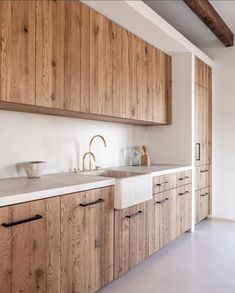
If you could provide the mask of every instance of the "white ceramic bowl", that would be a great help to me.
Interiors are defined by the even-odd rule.
[[[46,162],[44,161],[33,161],[29,162],[23,163],[23,166],[24,168],[28,178],[32,179],[33,178],[40,178],[42,175],[46,167]]]

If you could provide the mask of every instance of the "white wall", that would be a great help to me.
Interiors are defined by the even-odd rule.
[[[94,152],[97,158],[97,165],[103,167],[110,167],[128,164],[127,148],[134,145],[147,143],[145,140],[146,127],[85,120],[51,116],[13,112],[0,111],[0,178],[20,176],[25,176],[24,171],[17,166],[18,163],[33,160],[43,160],[47,161],[47,168],[46,173],[60,172],[69,170],[79,165],[81,168],[81,160],[82,156],[88,149],[89,141],[93,135],[100,134],[104,136],[107,142],[107,148],[105,149],[102,142],[98,138],[94,143],[92,151]]]
[[[213,104],[213,183],[213,216],[218,217],[235,220],[235,151],[235,47],[231,48],[221,48],[207,49],[207,52],[212,56],[215,61],[214,75]]]
[[[172,125],[168,126],[148,128],[147,139],[149,143],[150,153],[153,161],[158,163],[181,164],[192,165],[192,83],[192,54],[185,54],[177,55],[172,57]]]

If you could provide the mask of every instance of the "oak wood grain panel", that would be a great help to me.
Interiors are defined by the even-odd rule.
[[[0,45],[0,100],[5,101],[22,103],[35,105],[35,31],[35,1],[0,1],[0,22],[1,20],[0,36],[1,40]]]
[[[154,103],[153,102],[156,95],[155,79],[156,69],[156,65],[154,61],[155,53],[154,47],[152,45],[148,44],[147,45],[147,53],[148,51],[147,58],[147,115],[146,119],[149,121],[153,121],[154,117],[153,116],[154,112],[153,107]]]
[[[30,259],[29,255],[30,249],[29,232],[30,232],[28,223],[23,224],[12,227],[12,292],[23,292],[30,293]],[[12,221],[14,222],[25,219],[29,218],[29,202],[24,204],[16,205],[12,206]]]
[[[184,203],[185,204],[184,209],[184,224],[183,231],[185,232],[191,229],[192,219],[192,187],[190,184],[185,186]]]
[[[130,252],[129,248],[130,244],[130,222],[128,218],[126,216],[130,215],[129,210],[129,208],[121,210],[115,210],[115,218],[114,222],[115,226],[114,231],[114,278],[116,278],[120,276],[129,270],[129,256]]]
[[[12,221],[11,212],[11,208],[9,207],[5,207],[0,209],[0,257],[1,261],[0,270],[0,292],[11,293],[12,293],[12,253],[11,255],[12,249],[12,237],[11,228],[4,228],[1,223],[9,223]]]
[[[106,18],[102,16],[102,15],[91,9],[90,12],[90,113],[105,114],[105,65],[106,47],[105,26]]]
[[[74,213],[74,194],[70,194],[72,195],[65,196],[61,198],[61,274],[61,292],[73,292],[75,288],[73,287],[77,280],[74,280],[74,270],[75,264],[74,266],[75,256],[74,257],[75,249],[75,240],[76,236],[75,232]],[[81,193],[81,198],[83,195]]]
[[[30,208],[29,217],[33,217],[38,214],[38,215],[42,215],[42,219],[29,223],[29,240],[30,270],[31,274],[30,275],[30,292],[47,292],[47,259],[46,248],[47,250],[46,241],[47,232],[46,229],[47,228],[46,221],[46,208],[44,199],[30,203]]]
[[[81,111],[87,113],[90,111],[90,9],[85,5],[81,3],[81,44],[80,42],[81,48],[81,74],[80,72],[81,80]]]

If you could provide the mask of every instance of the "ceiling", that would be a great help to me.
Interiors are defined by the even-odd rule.
[[[221,47],[225,47],[223,45],[216,37],[207,27],[191,10],[182,0],[144,0],[145,3],[174,27],[188,39],[203,51],[207,52],[208,49],[216,47],[217,48]],[[232,31],[235,33],[235,19],[234,15],[235,11],[235,0],[212,0],[211,3],[223,19],[230,29]]]

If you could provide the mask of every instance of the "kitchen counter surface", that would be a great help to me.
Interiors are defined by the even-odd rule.
[[[36,179],[18,178],[0,179],[0,207],[30,201],[56,196],[88,190],[113,185],[115,184],[115,180],[111,178],[92,176],[88,176],[80,174],[72,173],[60,173],[56,174],[43,175],[41,178]]]
[[[175,173],[180,172],[191,170],[192,170],[192,166],[179,165],[163,164],[153,164],[150,166],[129,166],[110,168],[111,169],[122,170],[150,174],[153,176],[151,177]]]
[[[71,173],[59,173],[55,174],[44,175],[38,179],[16,178],[0,179],[0,207],[15,204],[46,198],[88,190],[108,186],[115,185],[115,179],[106,177]],[[171,165],[153,165],[148,167],[142,166],[134,167],[136,166],[131,166],[108,168],[109,169],[132,171],[139,173],[149,174],[153,177],[162,175],[191,170],[193,166]]]

